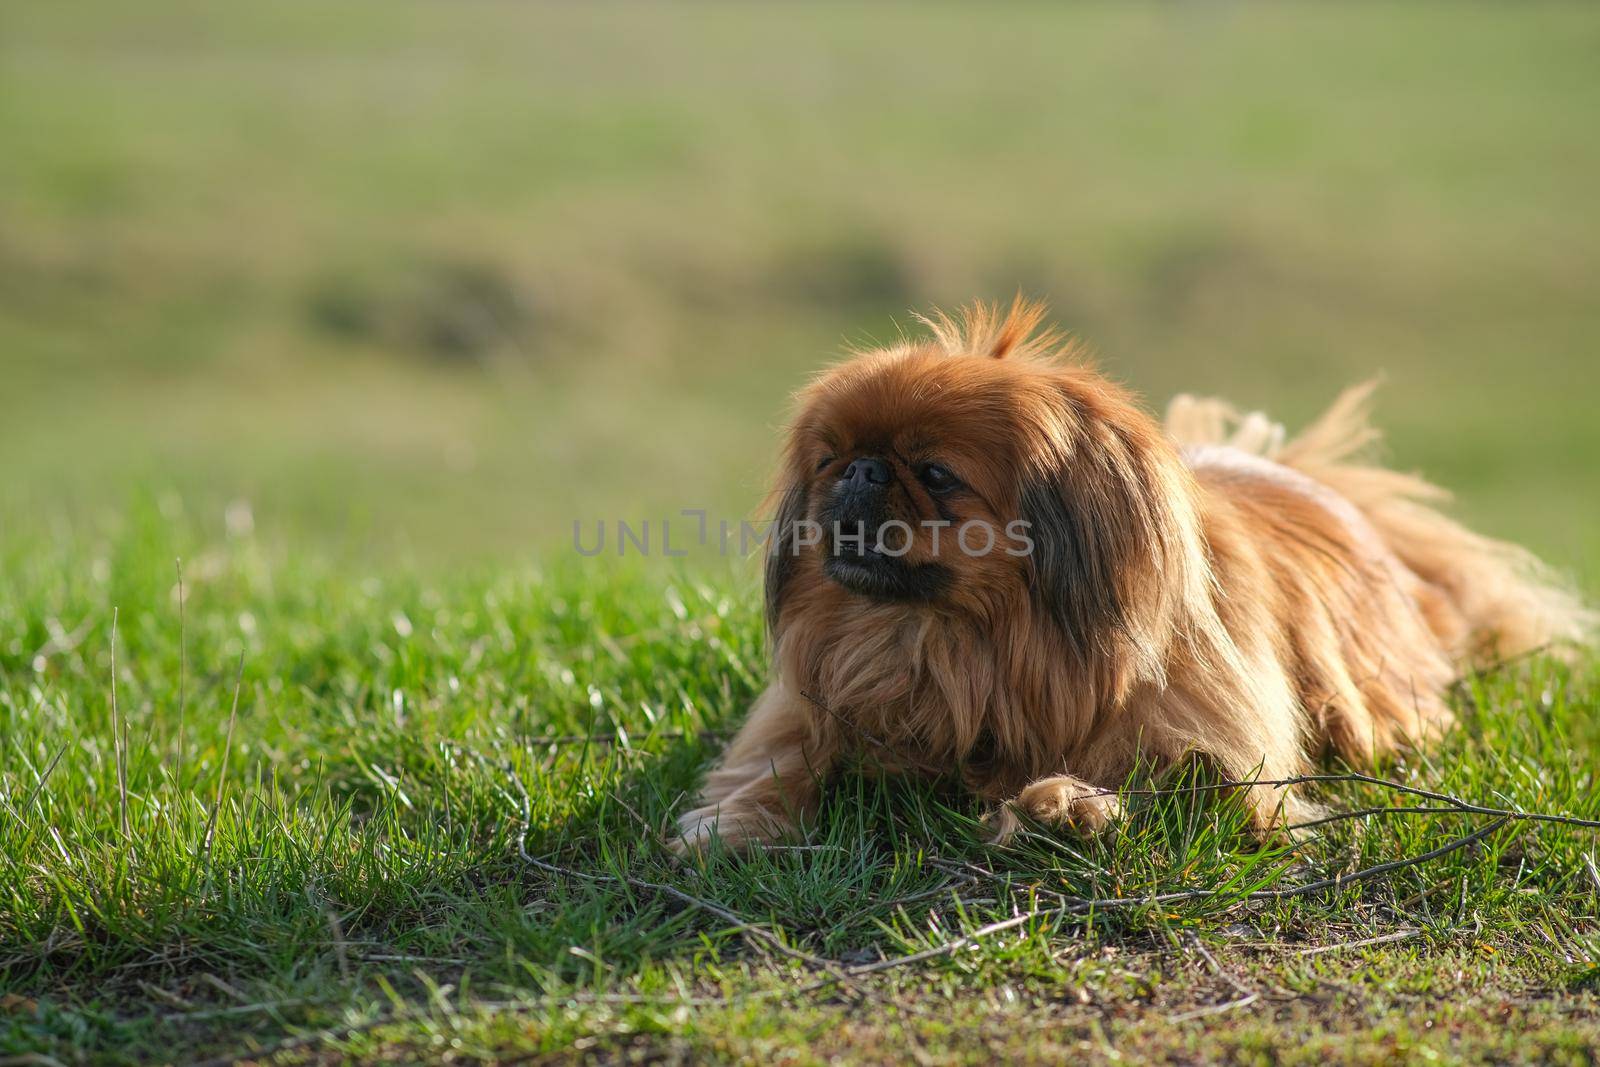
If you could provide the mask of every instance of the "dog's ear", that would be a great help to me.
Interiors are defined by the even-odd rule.
[[[1171,627],[1174,607],[1186,594],[1195,542],[1186,485],[1171,450],[1119,405],[1092,403],[1075,411],[1073,440],[1021,488],[1021,511],[1032,541],[1032,595],[1036,609],[1055,621],[1072,647],[1085,658],[1132,655],[1144,665],[1152,664]]]
[[[1070,643],[1084,655],[1106,652],[1104,638],[1121,625],[1124,608],[1117,587],[1117,551],[1105,534],[1097,529],[1093,505],[1089,501],[1072,499],[1075,495],[1058,477],[1037,476],[1025,484],[1020,505],[1032,545],[1031,559],[1033,575],[1031,593],[1037,609],[1055,621]]]
[[[803,482],[797,479],[775,494],[778,500],[767,540],[767,555],[764,585],[765,613],[769,633],[776,634],[783,595],[795,563],[800,522],[806,517],[806,491]]]

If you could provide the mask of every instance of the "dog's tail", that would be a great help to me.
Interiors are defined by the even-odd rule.
[[[1533,555],[1517,546],[1478,535],[1438,510],[1449,494],[1420,477],[1384,468],[1371,460],[1370,451],[1381,435],[1367,420],[1375,381],[1347,389],[1324,414],[1291,440],[1281,426],[1259,413],[1241,414],[1220,400],[1179,396],[1168,409],[1167,430],[1179,445],[1225,445],[1259,455],[1300,471],[1334,490],[1360,508],[1401,562],[1439,594],[1438,610],[1427,610],[1428,621],[1443,643],[1461,658],[1479,661],[1510,658],[1545,647],[1559,653],[1594,641],[1598,618]]]

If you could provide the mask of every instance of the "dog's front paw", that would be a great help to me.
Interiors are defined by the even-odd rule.
[[[1070,776],[1056,776],[1038,781],[1028,786],[1015,798],[1005,804],[988,819],[994,841],[1003,843],[1023,826],[1023,817],[1048,826],[1073,829],[1083,833],[1096,834],[1108,829],[1122,814],[1122,806],[1115,792],[1103,789]]]
[[[720,836],[716,809],[698,809],[689,812],[679,818],[674,835],[668,837],[666,845],[676,855],[684,858],[703,854],[709,850],[712,841]]]
[[[676,836],[667,841],[667,846],[679,856],[702,855],[709,851],[713,841],[729,852],[740,852],[784,838],[794,831],[793,824],[762,809],[733,802],[694,809],[679,818],[676,828]]]

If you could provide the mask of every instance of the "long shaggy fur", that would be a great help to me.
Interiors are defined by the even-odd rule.
[[[1093,831],[1118,816],[1114,791],[1135,767],[1202,758],[1236,781],[1291,778],[1328,753],[1358,764],[1436,736],[1453,722],[1444,691],[1463,663],[1590,637],[1594,619],[1522,550],[1473,534],[1437,511],[1438,489],[1361,458],[1376,436],[1364,416],[1371,385],[1350,390],[1297,438],[1261,414],[1240,415],[1220,401],[1178,397],[1163,425],[1039,325],[1043,308],[1018,301],[1006,314],[980,304],[956,319],[936,312],[923,320],[933,338],[857,355],[802,391],[777,487],[765,587],[774,648],[773,679],[680,827],[679,847],[699,847],[715,836],[733,845],[780,836],[817,803],[821,778],[852,753],[892,772],[957,776],[995,807],[999,833],[1015,828],[1018,814]],[[825,546],[811,546],[798,531],[831,515],[850,461],[869,454],[886,464],[885,513],[913,528],[905,563],[943,579],[922,599],[870,595],[830,577]],[[949,530],[968,522],[1003,529],[1022,521],[1032,543],[1028,554],[954,552]],[[1262,784],[1246,790],[1258,828],[1267,831],[1293,816],[1299,802],[1286,791]],[[960,476],[957,491],[930,491],[919,472],[935,461]],[[925,524],[948,521],[942,548]]]

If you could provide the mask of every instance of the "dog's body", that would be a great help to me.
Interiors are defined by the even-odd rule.
[[[1164,428],[1093,370],[1057,360],[1053,336],[1031,337],[1041,312],[1019,303],[1003,318],[979,306],[960,321],[932,319],[933,341],[862,355],[825,375],[802,395],[780,484],[765,590],[775,653],[773,679],[680,827],[680,847],[700,847],[715,835],[731,846],[780,837],[818,800],[820,779],[845,755],[858,752],[891,771],[961,775],[973,792],[997,805],[997,830],[1010,833],[1018,814],[1095,831],[1119,814],[1115,792],[1133,768],[1203,757],[1231,780],[1262,781],[1294,777],[1327,751],[1358,765],[1449,728],[1445,689],[1461,664],[1478,656],[1504,656],[1587,634],[1592,619],[1520,549],[1476,536],[1425,503],[1441,494],[1426,483],[1355,459],[1374,436],[1363,417],[1366,389],[1353,390],[1293,442],[1259,414],[1240,419],[1222,402],[1178,398]],[[1291,819],[1299,802],[1282,788],[1253,784],[1247,795],[1260,830]],[[951,531],[1025,530],[1025,550],[971,552]],[[871,524],[866,542],[812,543],[797,530]],[[905,537],[905,551],[891,554],[885,528]]]

